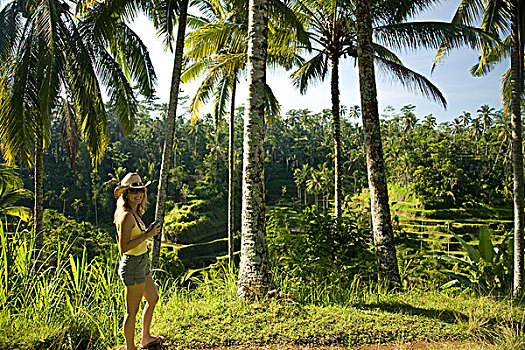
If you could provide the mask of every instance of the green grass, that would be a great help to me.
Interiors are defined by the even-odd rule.
[[[235,296],[235,280],[215,278],[202,280],[195,290],[176,293],[157,309],[154,330],[167,336],[171,348],[203,348],[239,345],[262,346],[272,344],[287,344],[317,346],[324,345],[356,346],[366,344],[391,343],[406,343],[420,341],[450,341],[455,340],[495,342],[503,337],[505,330],[519,329],[517,338],[523,337],[521,326],[525,317],[524,311],[507,301],[499,301],[484,297],[473,297],[469,295],[455,295],[432,292],[411,291],[398,294],[375,294],[365,290],[357,291],[360,295],[348,295],[348,302],[306,304],[283,300],[263,301],[251,303],[242,302]]]
[[[213,269],[191,278],[190,286],[183,287],[177,284],[160,284],[159,291],[162,296],[154,318],[153,333],[167,336],[167,349],[204,348],[236,345],[247,346],[259,346],[276,344],[317,346],[326,345],[350,346],[385,343],[408,343],[422,341],[482,341],[495,342],[505,340],[502,344],[522,344],[525,311],[508,300],[499,301],[491,298],[449,293],[445,294],[434,291],[426,292],[415,290],[397,294],[376,293],[371,285],[363,283],[357,278],[349,288],[343,290],[331,285],[309,286],[296,286],[290,276],[274,276],[285,292],[295,291],[298,302],[287,300],[265,300],[254,302],[241,302],[236,295],[236,280],[234,276]],[[123,342],[120,326],[124,309],[122,288],[110,265],[88,264],[81,260],[65,258],[59,260],[56,269],[38,277],[32,276],[23,288],[2,290],[8,294],[0,309],[0,349],[105,349]],[[33,297],[25,299],[23,292],[31,292]],[[501,344],[495,348],[505,349]]]
[[[168,349],[232,346],[299,345],[317,346],[332,345],[347,347],[384,343],[399,344],[428,341],[442,342],[463,341],[481,344],[488,342],[495,349],[525,349],[524,325],[525,315],[522,304],[514,305],[510,299],[502,300],[461,294],[458,288],[445,294],[434,290],[429,274],[438,275],[436,262],[424,264],[424,254],[443,252],[430,250],[440,245],[446,247],[447,235],[424,232],[423,251],[420,250],[419,232],[413,232],[415,239],[406,238],[403,247],[398,253],[403,278],[420,288],[397,294],[376,293],[374,283],[364,283],[357,277],[347,289],[337,285],[304,285],[292,276],[275,275],[276,282],[285,293],[293,293],[299,302],[284,300],[265,300],[252,303],[242,302],[236,297],[236,278],[211,268],[187,277],[191,286],[158,280],[161,299],[155,315],[153,332],[167,336]],[[66,246],[54,254],[52,268],[45,270],[34,270],[31,264],[31,242],[24,239],[30,232],[5,233],[0,229],[0,327],[0,349],[106,349],[123,343],[121,324],[124,311],[123,288],[115,273],[118,256],[115,245],[111,247],[113,259],[90,262],[86,258],[72,255]],[[423,228],[430,229],[443,223],[435,219],[425,220],[431,223]],[[450,254],[457,255],[464,254],[454,246]],[[423,269],[427,280],[416,280]],[[412,252],[403,257],[403,250]]]

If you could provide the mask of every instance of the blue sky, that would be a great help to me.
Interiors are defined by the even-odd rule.
[[[500,77],[509,66],[508,62],[502,64],[487,76],[480,78],[471,77],[468,70],[476,61],[477,53],[466,47],[452,52],[442,65],[437,66],[432,75],[431,70],[435,51],[397,52],[406,66],[429,78],[443,93],[448,103],[448,110],[419,96],[410,93],[397,84],[391,84],[389,79],[379,74],[377,78],[379,109],[383,110],[386,106],[392,106],[398,111],[403,105],[412,104],[416,106],[416,114],[420,119],[431,112],[439,122],[448,121],[460,115],[464,111],[468,111],[475,115],[477,109],[485,103],[497,109],[501,108],[500,95]],[[305,95],[301,95],[291,84],[289,78],[290,72],[280,70],[268,72],[267,79],[282,107],[283,112],[293,108],[307,108],[317,113],[325,108],[331,108],[329,78],[325,82],[310,87]],[[158,78],[157,95],[161,102],[168,102],[173,62],[173,53],[162,50],[162,41],[156,37],[152,24],[144,17],[140,17],[132,25],[149,49]],[[340,65],[341,103],[347,106],[360,104],[357,68],[352,60],[346,60]],[[440,6],[418,16],[416,20],[450,21],[460,0],[444,1]],[[246,99],[246,85],[243,77],[235,104],[243,104]],[[184,94],[192,96],[197,87],[197,83],[180,85]],[[203,108],[204,112],[209,111],[211,107]]]

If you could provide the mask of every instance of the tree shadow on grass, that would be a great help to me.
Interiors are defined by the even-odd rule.
[[[359,305],[358,308],[369,310],[379,309],[382,311],[399,314],[423,316],[427,318],[436,319],[451,324],[459,322],[468,322],[469,316],[463,313],[453,310],[447,310],[431,308],[424,308],[416,307],[412,305],[400,302],[386,301],[377,302],[365,305]]]
[[[493,315],[473,316],[454,310],[430,308],[422,308],[398,301],[382,301],[365,305],[360,305],[359,308],[367,310],[371,310],[378,309],[382,311],[398,314],[420,316],[444,322],[450,324],[455,324],[459,323],[468,324],[471,332],[482,336],[488,340],[494,340],[499,338],[500,334],[494,330],[501,329],[505,329],[517,334],[525,334],[525,319],[521,319],[517,320],[513,317],[507,319],[500,317],[494,317]]]

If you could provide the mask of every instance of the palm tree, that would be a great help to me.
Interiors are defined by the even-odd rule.
[[[318,166],[318,171],[321,182],[323,197],[324,204],[323,207],[323,214],[327,208],[328,209],[329,194],[330,192],[331,186],[333,183],[333,172],[332,170],[328,168],[328,164],[326,162],[321,165],[320,163]]]
[[[472,119],[471,113],[466,111],[463,111],[459,118],[460,121],[463,126],[463,127],[467,128],[470,123],[471,123]]]
[[[323,181],[321,177],[321,173],[316,169],[312,168],[311,169],[310,177],[306,180],[307,191],[313,193],[314,195],[315,200],[315,204],[317,208],[319,207],[318,200],[318,196],[323,190]]]
[[[480,107],[477,111],[478,116],[480,117],[483,125],[483,128],[482,133],[485,134],[491,125],[495,110],[495,109],[485,104]]]
[[[476,143],[476,156],[478,153],[479,146],[481,139],[481,137],[483,133],[483,126],[481,122],[481,118],[479,117],[475,117],[477,118],[472,119],[470,133],[474,139]]]
[[[188,35],[186,41],[187,48],[185,56],[194,61],[185,70],[181,79],[185,83],[193,80],[205,72],[206,75],[190,103],[190,111],[193,120],[197,120],[199,110],[202,104],[207,103],[212,96],[214,100],[214,116],[216,120],[221,119],[226,114],[228,102],[230,106],[228,167],[229,171],[228,212],[228,234],[230,251],[233,251],[233,236],[234,210],[233,206],[234,190],[233,176],[235,96],[239,75],[246,69],[247,53],[247,14],[244,8],[233,1],[225,1],[216,0],[208,2],[201,2],[200,7],[203,17],[191,17],[192,24],[198,27]],[[280,107],[270,87],[265,85],[265,114],[268,121],[273,119],[280,113]],[[290,67],[293,62],[285,63],[291,55],[283,55],[279,50],[275,56],[275,50],[270,49],[267,60],[271,63],[276,63]],[[270,46],[273,41],[279,40],[279,35],[274,34],[269,38]],[[229,254],[230,267],[234,257]]]
[[[139,84],[140,92],[147,96],[152,96],[155,75],[145,47],[119,16],[105,16],[104,6],[98,2],[92,5],[89,12],[83,13],[81,5],[76,12],[67,1],[51,0],[44,4],[37,0],[11,0],[0,13],[0,143],[3,155],[10,164],[17,159],[20,163],[33,165],[35,186],[34,229],[36,249],[43,245],[43,150],[49,139],[51,118],[60,106],[67,120],[78,119],[80,133],[88,148],[94,165],[99,162],[107,144],[107,129],[106,114],[102,100],[101,85],[105,86],[111,103],[117,107],[120,120],[125,130],[130,131],[138,105],[131,86],[132,79]]]
[[[401,117],[402,125],[403,123],[403,128],[402,130],[405,135],[409,134],[412,132],[416,125],[418,120],[416,116],[413,111],[416,107],[413,105],[406,105],[401,108],[401,112],[403,113]]]
[[[241,240],[241,256],[237,292],[242,299],[247,299],[264,296],[273,285],[273,281],[269,272],[268,250],[266,240],[264,190],[264,100],[266,64],[268,2],[264,0],[249,0],[248,39],[248,61],[247,65],[248,77],[248,91],[247,108],[244,125],[243,188]]]
[[[496,153],[496,158],[493,164],[491,172],[494,170],[498,162],[502,150],[506,145],[508,150],[511,147],[512,129],[510,121],[507,117],[509,117],[504,113],[496,113],[494,120],[495,130],[497,130],[496,140],[499,145],[498,149]]]
[[[159,0],[155,2],[156,8],[151,13],[155,24],[159,31],[165,35],[165,42],[171,49],[171,44],[173,40],[173,33],[174,23],[177,23],[177,34],[175,46],[174,63],[170,91],[170,96],[165,125],[165,138],[163,149],[157,194],[157,198],[155,212],[155,221],[160,223],[164,222],[165,209],[171,156],[173,149],[173,141],[175,132],[176,114],[179,97],[179,89],[183,66],[183,56],[184,42],[189,3],[189,0]],[[151,266],[156,268],[160,255],[161,242],[162,232],[153,238],[153,242],[151,258]],[[177,11],[179,15],[177,20]]]
[[[513,294],[516,298],[523,293],[523,271],[524,267],[523,236],[525,222],[524,203],[525,189],[523,167],[522,122],[520,105],[523,92],[524,76],[523,78],[524,62],[525,20],[525,5],[523,1],[517,0],[510,0],[510,6],[511,32],[511,87],[510,108],[512,116],[511,120],[512,126],[512,161],[514,177],[513,194],[514,192],[514,214],[515,218],[514,243],[514,273]]]
[[[479,63],[472,67],[470,71],[472,75],[479,76],[484,75],[491,71],[496,65],[506,59],[510,53],[511,62],[509,70],[502,76],[502,98],[505,103],[505,110],[511,113],[512,135],[513,184],[514,204],[514,240],[515,244],[514,265],[514,277],[513,296],[519,296],[523,290],[523,250],[522,245],[524,220],[524,198],[522,140],[520,103],[523,92],[524,45],[525,29],[525,2],[518,0],[498,0],[478,1],[462,0],[451,23],[469,24],[481,21],[481,27],[495,38],[504,38],[495,45],[485,44],[480,48]],[[441,44],[434,62],[442,60],[449,50],[449,43],[445,41]]]
[[[451,126],[453,130],[453,139],[454,143],[456,141],[456,137],[462,132],[462,122],[460,118],[454,118],[452,123]]]
[[[372,221],[377,260],[378,280],[379,284],[389,288],[399,287],[401,283],[397,262],[396,251],[393,240],[393,232],[391,220],[385,171],[383,157],[375,80],[374,63],[374,53],[372,39],[372,21],[371,6],[372,0],[365,0],[356,2],[357,45],[363,126],[365,133],[365,140],[367,156],[367,164],[371,201]]]
[[[349,108],[349,117],[355,119],[356,121],[360,119],[361,117],[361,109],[359,105],[354,105]]]
[[[339,78],[339,60],[344,57],[356,57],[356,46],[355,19],[352,12],[353,6],[342,0],[321,1],[317,0],[297,1],[296,11],[307,29],[310,39],[314,44],[312,51],[316,52],[313,57],[292,74],[292,78],[301,93],[305,93],[310,81],[325,80],[330,67],[332,106],[335,174],[334,217],[340,217],[340,133]],[[374,30],[377,41],[373,46],[376,62],[384,72],[389,74],[410,90],[419,92],[444,106],[446,102],[440,91],[424,77],[403,66],[398,57],[386,47],[379,44],[381,42],[395,48],[401,49],[427,47],[435,47],[439,42],[438,38],[448,38],[456,43],[465,41],[474,45],[484,41],[481,33],[465,26],[454,26],[446,23],[430,22],[405,22],[413,13],[432,5],[436,1],[428,1],[423,4],[419,1],[405,1],[401,6],[397,0],[389,2],[381,2],[381,6],[375,7],[374,20]]]
[[[472,119],[470,132],[476,142],[476,154],[478,153],[478,149],[480,140],[480,138],[483,132],[483,128],[480,117],[475,117],[477,118]]]
[[[437,123],[436,117],[431,114],[430,114],[426,116],[425,117],[423,124],[424,126],[428,128],[433,129],[436,127]]]
[[[304,163],[301,168],[299,168],[295,169],[294,174],[294,179],[297,186],[298,195],[298,199],[301,200],[301,188],[306,182],[310,173],[310,169],[308,163]],[[306,207],[307,203],[306,204],[307,199],[306,189],[305,187],[304,196],[304,204]]]

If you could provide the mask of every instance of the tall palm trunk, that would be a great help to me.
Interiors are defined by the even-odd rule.
[[[266,238],[265,223],[264,150],[263,146],[264,138],[264,101],[267,40],[267,23],[268,9],[267,0],[250,0],[249,5],[248,40],[248,61],[247,65],[248,77],[248,90],[247,111],[245,115],[244,130],[243,171],[243,183],[241,255],[240,268],[237,291],[240,298],[247,299],[264,296],[273,285],[273,281],[269,272],[268,253]]]
[[[38,136],[35,142],[35,151],[34,157],[35,161],[34,168],[34,225],[35,247],[38,255],[43,245],[43,214],[44,210],[43,205],[43,175],[44,171],[43,162],[43,141],[42,137]]]
[[[511,0],[511,108],[512,118],[511,122],[512,126],[512,160],[514,179],[513,183],[514,203],[514,275],[513,294],[516,298],[521,295],[523,290],[523,244],[524,206],[524,183],[522,141],[522,133],[520,107],[520,103],[523,90],[523,19],[524,15],[523,10],[523,5],[520,5],[521,0]]]
[[[388,197],[388,193],[384,165],[378,110],[373,56],[371,14],[371,0],[356,1],[359,78],[361,97],[363,126],[365,135],[368,177],[371,200],[372,222],[376,252],[379,285],[389,288],[394,288],[400,285],[400,277],[397,262],[396,252],[393,240],[393,234]]]
[[[339,77],[338,73],[339,61],[337,54],[334,54],[331,59],[332,64],[331,85],[332,112],[333,120],[334,155],[335,179],[334,188],[335,186],[334,196],[334,218],[339,219],[341,215],[340,204],[340,199],[341,181],[340,177],[341,159],[341,150],[340,111],[339,88]]]
[[[165,205],[166,201],[169,167],[173,146],[173,142],[175,127],[176,112],[179,94],[179,88],[182,69],[182,61],[188,6],[188,0],[181,0],[181,4],[176,43],[176,47],[172,77],[169,106],[166,124],[165,136],[157,196],[155,216],[156,221],[162,223],[164,219]],[[152,268],[156,268],[159,258],[162,232],[154,237],[151,258],[151,264]]]
[[[228,248],[229,268],[231,272],[233,269],[234,259],[234,188],[233,170],[234,162],[234,128],[235,106],[236,82],[237,78],[236,73],[234,73],[232,85],[231,98],[230,123],[229,124],[229,139],[228,162]]]

